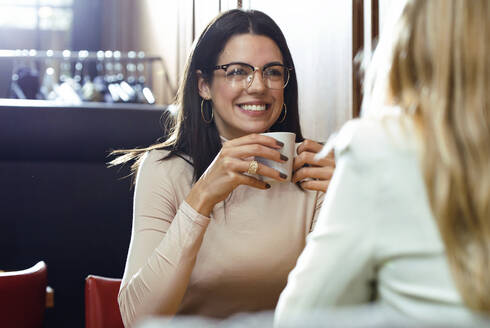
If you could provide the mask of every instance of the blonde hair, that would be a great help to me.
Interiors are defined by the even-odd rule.
[[[395,28],[389,32],[393,35],[382,35],[371,66],[367,73],[365,88],[366,97],[363,110],[381,105],[386,100],[400,107],[404,115],[416,123],[421,144],[420,158],[431,207],[439,228],[454,281],[465,303],[469,308],[486,313],[490,312],[490,79],[490,0],[413,0],[408,2]]]

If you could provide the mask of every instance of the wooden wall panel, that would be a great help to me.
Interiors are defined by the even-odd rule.
[[[266,12],[275,20],[284,32],[295,62],[298,79],[301,122],[305,137],[323,141],[352,117],[352,37],[352,3],[348,1],[329,0],[300,2],[291,0],[249,0],[243,2],[243,8],[257,9]]]
[[[358,117],[360,114],[362,99],[362,87],[360,69],[360,61],[355,57],[359,56],[364,47],[364,0],[353,0],[352,3],[352,72],[353,87],[352,92],[352,109],[353,117]]]

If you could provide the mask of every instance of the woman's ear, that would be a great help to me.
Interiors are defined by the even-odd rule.
[[[207,100],[211,99],[211,96],[210,87],[208,83],[204,78],[201,70],[197,70],[196,73],[198,81],[198,86],[199,94],[202,98]]]

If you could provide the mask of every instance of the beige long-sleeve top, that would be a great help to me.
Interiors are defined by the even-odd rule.
[[[136,180],[132,235],[124,274],[118,298],[122,317],[126,326],[130,326],[135,320],[149,314],[162,314],[175,312],[179,314],[195,314],[216,317],[224,317],[237,312],[273,309],[286,282],[288,273],[293,267],[305,244],[305,238],[312,228],[323,199],[323,192],[301,191],[294,183],[273,183],[269,190],[260,190],[246,186],[238,186],[225,201],[217,204],[209,218],[201,215],[184,201],[191,189],[193,167],[179,156],[161,161],[167,151],[155,150],[144,155]]]

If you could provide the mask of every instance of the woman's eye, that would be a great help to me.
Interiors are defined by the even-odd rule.
[[[281,70],[279,69],[268,69],[265,74],[266,76],[275,77],[281,77],[283,74]]]
[[[243,76],[247,75],[245,71],[246,70],[240,69],[233,69],[227,73],[227,76]]]

